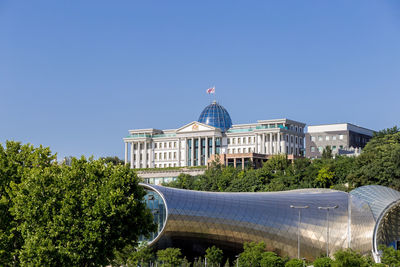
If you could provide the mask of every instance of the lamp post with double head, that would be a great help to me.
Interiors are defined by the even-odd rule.
[[[326,219],[327,223],[327,231],[326,242],[327,240],[326,249],[326,256],[329,257],[329,211],[334,209],[338,208],[338,205],[334,205],[336,206],[322,206],[318,207],[318,209],[325,210],[327,211],[327,215]]]
[[[301,210],[309,208],[309,206],[300,206],[290,205],[290,208],[297,209],[298,211],[298,222],[297,231],[298,247],[298,259],[300,259],[300,232],[301,216]]]

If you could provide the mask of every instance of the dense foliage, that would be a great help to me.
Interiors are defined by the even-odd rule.
[[[115,256],[114,251],[123,250],[127,245],[135,246],[140,235],[153,230],[152,216],[142,200],[146,192],[138,184],[139,180],[135,173],[126,166],[107,164],[102,160],[72,159],[71,166],[57,164],[49,149],[41,147],[37,148],[15,142],[7,142],[5,147],[0,145],[0,191],[1,195],[0,214],[0,258],[2,266],[20,265],[39,266],[86,266],[110,264]]]
[[[358,158],[342,156],[332,157],[332,152],[328,146],[324,151],[322,158],[313,160],[302,158],[290,162],[285,155],[277,155],[265,162],[262,168],[242,170],[238,168],[224,167],[216,163],[202,175],[192,176],[183,173],[175,180],[166,185],[178,188],[207,191],[236,192],[277,191],[304,188],[330,188],[345,191],[349,191],[356,187],[369,184],[379,184],[400,190],[400,133],[398,127],[377,132]]]

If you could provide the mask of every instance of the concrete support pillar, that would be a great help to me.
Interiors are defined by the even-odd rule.
[[[130,161],[130,166],[133,170],[134,166],[134,144],[135,143],[131,142]]]
[[[191,138],[191,166],[194,166],[194,138]]]
[[[234,158],[234,168],[236,168],[236,158]]]

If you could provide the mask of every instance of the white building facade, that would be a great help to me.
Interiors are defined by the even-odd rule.
[[[256,123],[232,125],[229,115],[225,109],[215,102],[205,108],[198,121],[194,121],[178,129],[161,130],[155,129],[141,129],[129,130],[129,135],[123,139],[125,144],[125,163],[130,164],[131,168],[157,168],[201,166],[205,166],[211,155],[225,154],[255,153],[268,155],[285,154],[297,156],[302,156],[304,152],[304,123],[287,119],[261,120]]]

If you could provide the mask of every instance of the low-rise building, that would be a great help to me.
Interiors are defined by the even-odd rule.
[[[375,131],[349,123],[339,123],[337,124],[328,124],[308,126],[306,135],[306,157],[311,158],[320,158],[324,149],[328,146],[331,148],[333,154],[335,155],[339,154],[356,156],[372,137],[374,132]]]

